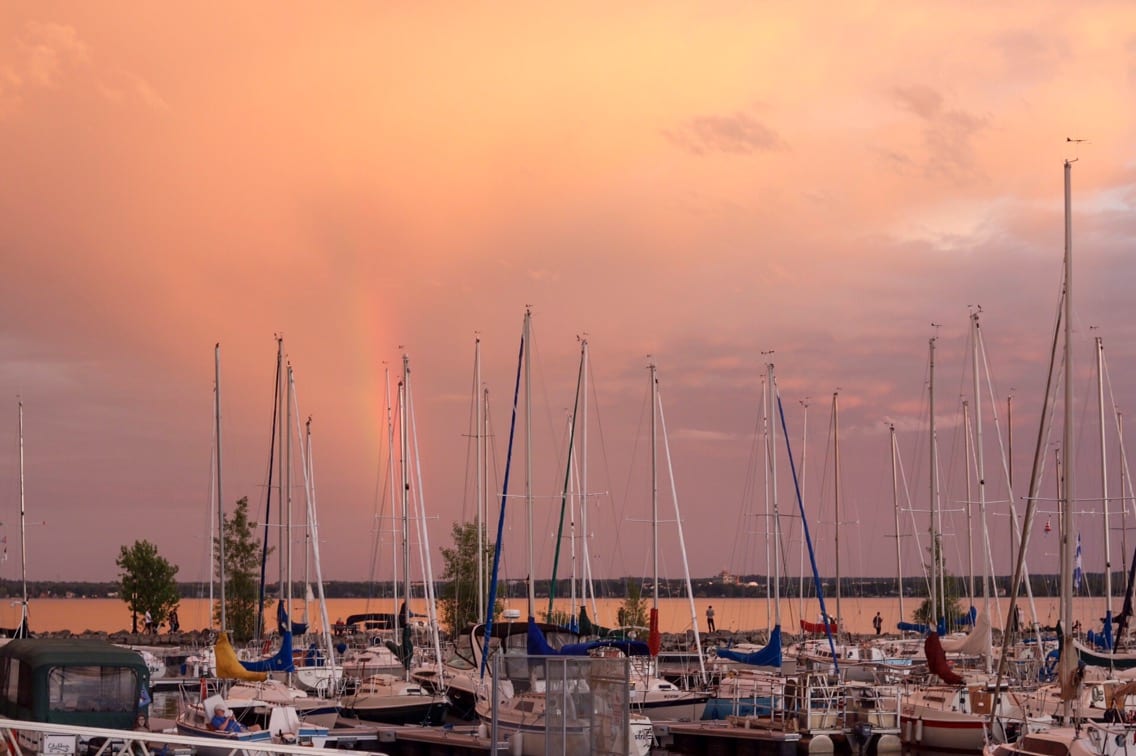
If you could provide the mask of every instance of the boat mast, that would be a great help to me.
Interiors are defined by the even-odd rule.
[[[781,623],[780,600],[780,562],[781,564],[779,514],[777,490],[777,470],[775,462],[776,434],[777,423],[770,423],[770,452],[768,460],[770,481],[773,529],[774,594],[774,627],[780,627]],[[773,362],[768,362],[767,367],[770,413],[776,408],[777,394]]]
[[[1106,601],[1104,620],[1104,632],[1108,646],[1112,646],[1112,614],[1111,609],[1112,591],[1111,546],[1107,467],[1107,453],[1105,441],[1105,423],[1103,361],[1103,339],[1098,336],[1096,340],[1098,383],[1098,400],[1100,435],[1100,462],[1103,511],[1105,572],[1104,579],[1104,594]]]
[[[945,593],[942,593],[944,586],[941,582],[941,516],[938,506],[938,496],[937,443],[935,426],[934,358],[936,337],[929,339],[929,385],[930,449],[930,509],[932,554],[931,577],[931,603],[932,613],[931,624],[936,632],[939,628],[939,602],[941,598],[945,604]]]
[[[218,342],[215,346],[215,423],[216,445],[216,501],[218,517],[218,562],[220,610],[219,615],[221,632],[227,632],[226,614],[225,555],[225,524],[222,491],[221,463],[222,453],[220,375],[220,347]]]
[[[972,315],[974,333],[972,358],[975,410],[975,450],[977,466],[977,479],[979,502],[979,519],[982,536],[981,545],[983,612],[989,618],[990,600],[990,568],[989,561],[990,548],[987,530],[985,476],[983,446],[980,378],[978,351],[980,340],[980,307]],[[984,662],[987,674],[992,671],[991,653],[986,652]]]
[[[897,443],[894,423],[890,423],[889,428],[891,455],[892,487],[893,497],[893,507],[896,538],[897,580],[899,603],[899,609],[900,621],[904,620],[906,616],[904,612],[903,601],[904,594],[900,534],[900,523],[898,497],[897,452]]]
[[[19,480],[20,526],[21,558],[21,584],[22,588],[21,601],[21,622],[17,637],[28,637],[28,621],[29,609],[27,583],[26,536],[26,519],[24,473],[24,451],[23,408],[22,399],[18,399]]]
[[[840,488],[839,427],[838,400],[838,391],[834,391],[833,396],[833,403],[832,410],[833,414],[834,468],[834,509],[835,525],[834,532],[836,585],[835,590],[836,612],[836,619],[838,632],[842,621],[841,602],[841,585],[840,562],[839,535],[841,529],[840,512]],[[823,622],[827,623],[828,619],[824,618]]]
[[[652,544],[651,548],[653,585],[652,602],[652,608],[655,613],[658,609],[658,493],[657,468],[657,413],[658,391],[656,375],[656,366],[653,361],[649,365],[651,408],[650,444],[651,448],[651,470]]]
[[[967,570],[967,596],[973,606],[975,596],[974,577],[973,509],[971,470],[972,451],[971,446],[971,426],[969,401],[964,399],[962,403],[964,438],[964,449],[965,491],[968,559]]]
[[[408,397],[409,363],[408,355],[403,353],[403,376],[400,386],[400,442],[401,446],[402,514],[401,554],[404,586],[404,604],[406,611],[403,621],[403,629],[404,637],[410,637],[407,631],[410,626],[411,609],[410,605],[411,589],[409,529],[409,503],[410,473],[409,468]],[[409,664],[404,662],[404,675],[409,681]]]
[[[481,368],[480,337],[475,335],[475,365],[474,390],[473,394],[475,409],[476,509],[477,599],[477,618],[485,617],[485,565],[483,556],[485,535],[484,527],[485,505],[483,468],[485,456],[485,440],[482,434],[482,405],[480,400]]]
[[[669,446],[669,438],[661,398],[656,403],[661,430],[662,442],[666,457],[666,463],[677,530],[679,550],[682,557],[683,572],[687,595],[696,654],[699,660],[699,670],[703,685],[707,684],[707,678],[698,624],[697,610],[695,606],[683,527]],[[652,625],[655,629],[653,636],[658,637],[657,609],[653,611]],[[656,663],[654,674],[658,675],[658,668]],[[657,392],[657,374],[654,383]],[[652,639],[651,644],[660,642]]]
[[[526,348],[524,353],[526,453],[525,457],[525,491],[527,542],[527,593],[528,617],[535,620],[534,536],[534,520],[532,486],[532,448],[531,427],[532,403],[531,380],[531,349]],[[526,347],[529,345],[531,330],[531,308],[526,308],[523,323],[523,331],[522,340]]]
[[[285,547],[284,557],[285,561],[284,569],[285,585],[284,597],[290,632],[293,613],[293,508],[292,485],[292,434],[290,430],[292,419],[292,408],[291,391],[294,384],[292,367],[290,361],[286,366],[286,388],[283,395],[284,403],[284,422],[282,427],[284,443],[282,465],[282,471],[284,478],[284,489],[281,496],[281,501],[284,508],[284,528],[283,532]]]
[[[1073,451],[1073,401],[1072,298],[1071,186],[1071,161],[1067,159],[1064,164],[1065,255],[1064,260],[1064,421],[1062,445],[1062,456],[1065,461],[1062,494],[1060,555],[1061,559],[1060,587],[1061,597],[1062,648],[1069,661],[1063,659],[1061,664],[1062,672],[1071,671],[1072,661],[1074,653],[1072,627],[1072,528],[1072,504],[1074,496],[1074,479],[1075,457]],[[1067,722],[1071,714],[1071,699],[1064,702],[1064,712]],[[1067,681],[1062,674],[1063,689]]]
[[[392,575],[391,579],[392,595],[392,614],[394,618],[394,633],[396,640],[400,638],[399,631],[402,623],[399,617],[399,609],[398,602],[400,593],[398,559],[398,549],[392,547],[397,539],[394,517],[394,509],[397,504],[394,450],[394,421],[393,417],[394,407],[391,392],[391,375],[389,366],[384,368],[387,423],[387,448],[388,452],[387,467],[387,475],[391,513],[391,543]],[[382,539],[383,525],[381,520],[379,524],[380,544]],[[396,390],[401,394],[401,385]]]

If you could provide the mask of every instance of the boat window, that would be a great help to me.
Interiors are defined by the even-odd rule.
[[[1044,738],[1034,738],[1026,736],[1023,740],[1020,750],[1043,756],[1068,756],[1069,752],[1069,748],[1066,744],[1056,740]]]
[[[99,712],[132,712],[137,704],[137,678],[134,671],[128,668],[89,666],[52,667],[48,676],[49,708],[56,711]]]
[[[19,660],[11,660],[12,665],[9,671],[6,692],[6,696],[11,700],[15,701],[21,706],[29,709],[33,706],[32,683],[32,670]]]

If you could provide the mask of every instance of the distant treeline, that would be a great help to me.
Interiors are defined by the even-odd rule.
[[[772,593],[764,576],[748,575],[724,579],[720,576],[692,579],[692,591],[697,598],[763,598]],[[29,598],[117,598],[117,582],[29,581]],[[324,584],[324,593],[329,599],[375,599],[388,598],[393,595],[391,582],[329,581]],[[870,577],[843,577],[841,581],[841,596],[846,597],[887,597],[900,595],[896,578]],[[635,578],[593,580],[595,594],[601,598],[623,599],[628,595],[630,584],[639,585],[644,598],[649,599],[653,591],[652,581]],[[1031,584],[1034,596],[1057,596],[1060,591],[1058,575],[1032,575]],[[1084,574],[1079,594],[1089,596],[1103,596],[1104,574]],[[659,596],[666,598],[681,598],[686,596],[685,580],[670,579],[659,582]],[[517,598],[526,595],[525,579],[501,581],[498,594],[502,598]],[[926,581],[921,577],[903,579],[904,597],[924,597],[928,595]],[[209,585],[197,583],[181,583],[179,589],[182,598],[208,598]],[[799,577],[781,578],[780,596],[794,599],[801,595],[802,583]],[[0,599],[19,598],[23,592],[18,580],[0,580]],[[968,579],[950,575],[954,595],[967,596]],[[994,577],[997,593],[1006,595],[1011,580],[1009,576]],[[572,593],[568,580],[559,580],[554,595],[564,598]],[[534,585],[538,597],[548,598],[550,581],[537,580]],[[1121,591],[1127,582],[1124,572],[1115,572],[1112,581],[1116,591]],[[826,596],[835,595],[834,578],[824,578],[821,588]],[[804,597],[816,596],[815,582],[807,578],[803,584]],[[304,585],[297,583],[292,591],[294,596],[302,597],[305,593]],[[269,597],[280,595],[276,585],[269,585],[264,593]],[[414,596],[422,596],[421,583],[415,583]],[[981,585],[981,579],[975,578],[975,585]]]

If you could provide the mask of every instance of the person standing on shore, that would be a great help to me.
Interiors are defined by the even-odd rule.
[[[883,622],[880,612],[877,612],[872,620],[873,626],[875,630],[875,634],[878,636],[881,634]]]
[[[151,612],[147,610],[144,616],[144,628],[145,632],[149,633],[153,632],[154,628],[153,623]]]
[[[706,616],[708,633],[712,633],[716,632],[715,620],[714,619],[715,613],[711,604],[706,611]]]

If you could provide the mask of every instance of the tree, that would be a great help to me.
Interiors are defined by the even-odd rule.
[[[149,612],[156,626],[162,623],[167,617],[169,612],[178,606],[180,599],[176,577],[179,568],[158,554],[157,547],[146,540],[137,541],[130,547],[122,545],[116,563],[120,569],[118,593],[128,605],[131,611],[133,632],[137,632],[139,616]]]
[[[949,630],[957,619],[962,616],[963,612],[959,605],[960,591],[959,581],[948,572],[943,571],[941,582],[937,581],[931,587],[939,613],[939,617],[932,617],[932,599],[929,595],[914,612],[913,617],[916,622],[926,624],[934,628],[938,626],[938,619],[943,618]],[[936,542],[930,549],[932,558],[943,564],[939,556],[941,546]]]
[[[255,637],[257,619],[260,602],[258,586],[261,557],[261,542],[254,536],[258,524],[248,519],[248,497],[242,497],[236,504],[236,508],[231,516],[223,516],[222,529],[224,548],[225,623],[233,641],[246,641]],[[219,609],[215,619],[220,620]]]
[[[471,522],[462,523],[454,522],[451,531],[453,546],[441,548],[444,564],[441,589],[439,597],[439,607],[442,624],[448,627],[452,635],[456,635],[469,625],[483,621],[484,617],[478,617],[477,574],[478,535],[476,524]],[[486,542],[481,553],[486,590],[491,579],[492,561],[495,546]],[[499,607],[495,607],[495,614],[499,611]]]
[[[646,601],[642,596],[642,583],[629,580],[627,586],[627,596],[619,611],[619,616],[623,618],[619,623],[624,626],[635,627],[644,627],[648,625],[648,617]]]

